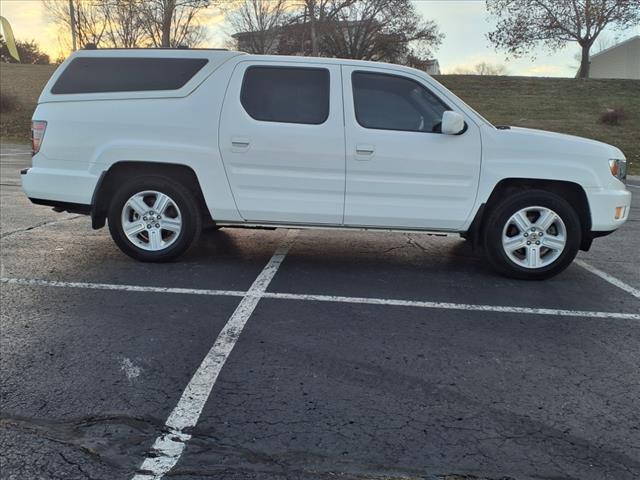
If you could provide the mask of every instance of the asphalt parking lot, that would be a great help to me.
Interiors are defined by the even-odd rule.
[[[138,263],[121,254],[105,229],[92,231],[88,217],[56,213],[29,203],[20,190],[18,170],[31,163],[26,147],[3,145],[1,152],[1,363],[0,476],[7,479],[226,479],[377,479],[381,478],[470,479],[638,479],[640,473],[640,180],[629,181],[635,195],[630,219],[623,229],[599,241],[563,274],[546,282],[521,282],[496,276],[462,239],[450,237],[362,232],[227,230],[205,232],[197,245],[178,263],[159,265]]]

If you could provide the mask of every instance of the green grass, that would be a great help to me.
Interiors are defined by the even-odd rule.
[[[622,150],[629,161],[631,173],[640,174],[640,80],[590,80],[520,77],[489,77],[466,75],[447,75],[436,78],[494,124],[500,124],[542,129],[596,139],[616,146]],[[620,126],[604,125],[598,122],[600,114],[608,108],[623,107],[627,117]]]
[[[622,149],[630,163],[630,173],[640,174],[640,80],[589,80],[521,77],[500,77],[461,75],[448,75],[436,77],[446,86],[495,124],[504,124],[541,129],[577,135],[610,143]],[[2,141],[28,142],[31,116],[41,90],[54,70],[55,66],[0,64],[0,86],[3,92],[15,95],[18,99],[19,107],[16,111],[0,115],[0,137]],[[599,115],[608,108],[623,107],[627,117],[620,126],[603,125],[598,122]]]

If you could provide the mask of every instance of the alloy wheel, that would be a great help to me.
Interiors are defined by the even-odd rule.
[[[511,261],[521,267],[529,269],[538,269],[548,266],[558,259],[564,250],[567,242],[567,229],[561,217],[555,212],[547,207],[537,206],[522,208],[511,216],[504,226],[502,234],[502,248]]]
[[[137,193],[130,197],[123,206],[121,218],[123,232],[129,241],[137,247],[147,251],[161,251],[172,245],[178,238],[183,227],[183,223],[181,213],[175,201],[167,195],[157,191],[149,190]]]

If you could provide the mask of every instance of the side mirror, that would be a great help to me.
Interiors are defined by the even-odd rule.
[[[452,135],[457,135],[465,130],[465,124],[464,117],[458,113],[453,111],[444,111],[442,119],[441,130],[443,134]]]

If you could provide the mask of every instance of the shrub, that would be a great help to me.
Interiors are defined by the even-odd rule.
[[[626,117],[626,113],[624,109],[620,107],[614,108],[608,108],[600,114],[599,122],[604,124],[617,126],[621,124]]]
[[[17,97],[0,91],[0,112],[3,113],[13,112],[18,108],[18,104]]]

